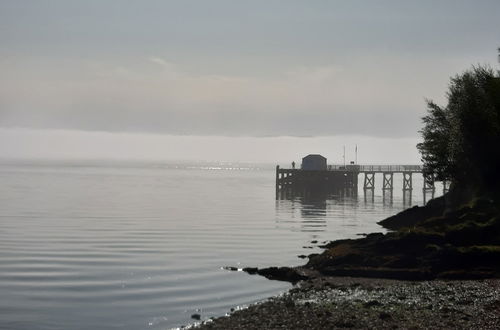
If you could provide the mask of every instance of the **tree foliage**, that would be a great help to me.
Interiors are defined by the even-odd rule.
[[[424,126],[420,132],[424,140],[416,146],[421,153],[425,172],[434,173],[438,180],[450,180],[459,186],[476,190],[486,190],[499,189],[500,179],[500,79],[491,68],[478,66],[452,78],[449,87],[447,94],[448,103],[446,107],[441,107],[431,101],[427,101],[428,114],[423,119]]]

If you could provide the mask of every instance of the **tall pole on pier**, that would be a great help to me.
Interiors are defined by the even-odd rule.
[[[355,163],[357,166],[358,161],[357,163],[357,150],[358,152],[357,147],[357,143],[355,146]]]
[[[343,158],[344,168],[346,164],[345,159],[345,144],[343,147]]]

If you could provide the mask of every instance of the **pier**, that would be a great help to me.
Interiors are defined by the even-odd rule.
[[[434,198],[436,180],[434,175],[424,173],[422,165],[357,165],[353,164],[345,165],[325,165],[310,169],[304,169],[304,161],[301,169],[289,168],[281,168],[276,165],[276,196],[291,191],[299,194],[304,191],[311,192],[322,192],[331,193],[355,197],[358,195],[358,177],[362,175],[364,194],[371,193],[372,199],[376,188],[375,175],[382,174],[382,182],[381,187],[384,197],[388,195],[392,198],[395,178],[402,180],[403,197],[409,195],[411,203],[411,193],[413,189],[413,175],[423,175],[423,186],[424,202],[428,193]],[[447,183],[443,181],[443,194],[447,191],[448,187]]]

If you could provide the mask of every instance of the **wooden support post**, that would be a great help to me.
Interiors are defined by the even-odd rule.
[[[353,173],[353,197],[356,197],[357,199],[358,193],[358,172],[354,172],[356,173]]]
[[[375,173],[373,172],[365,172],[364,183],[364,190],[374,190],[375,184]]]
[[[406,205],[406,204],[411,205],[412,203],[412,192],[413,188],[412,183],[412,172],[403,172],[403,204]]]
[[[372,202],[374,201],[374,197],[375,177],[375,172],[365,172],[364,183],[364,195],[365,203],[367,200],[367,191],[371,191],[370,194],[371,194],[371,198],[370,198]]]
[[[390,203],[392,203],[393,197],[393,172],[383,172],[383,185],[382,189],[383,195],[383,202],[386,203],[387,199],[388,199]]]
[[[277,165],[276,168],[276,188],[275,186],[276,192],[276,199],[278,199],[279,195],[280,186],[279,185],[279,165]]]
[[[431,191],[433,194],[435,190],[435,179],[434,174],[423,174],[424,180],[424,185],[423,189],[425,193],[426,192]]]
[[[424,200],[424,204],[426,204],[427,198],[427,192],[431,192],[431,199],[434,198],[435,190],[435,178],[434,174],[426,174],[424,173],[423,175],[424,179],[423,194]]]
[[[384,172],[383,175],[383,191],[388,190],[393,190],[393,172]]]
[[[413,190],[412,185],[412,172],[403,172],[403,193],[405,193],[407,191],[411,191]]]

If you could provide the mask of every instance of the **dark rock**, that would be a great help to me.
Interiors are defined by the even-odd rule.
[[[395,230],[400,229],[404,227],[411,227],[415,226],[417,222],[433,217],[442,215],[445,210],[445,196],[441,196],[432,200],[428,202],[426,206],[421,207],[417,206],[412,207],[386,219],[378,222],[378,224],[388,229]]]
[[[231,271],[236,271],[240,270],[236,267],[229,266],[225,266],[224,268],[223,266],[223,269]]]
[[[260,275],[272,280],[276,280],[287,281],[293,283],[295,283],[299,281],[308,279],[308,277],[301,274],[295,268],[285,267],[271,267],[269,268],[258,269],[257,272]]]
[[[199,320],[201,319],[201,315],[199,314],[193,314],[192,313],[191,318],[195,320]]]
[[[308,257],[305,255],[298,255],[298,258],[304,259]]]
[[[251,275],[253,275],[258,273],[258,268],[254,267],[245,267],[247,268],[243,268],[243,271]]]
[[[374,232],[376,233],[371,233],[367,235],[366,234],[366,238],[371,239],[381,238],[384,237],[384,234],[380,232]]]

